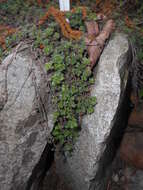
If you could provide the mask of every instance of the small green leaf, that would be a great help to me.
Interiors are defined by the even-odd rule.
[[[71,132],[68,130],[64,130],[63,135],[64,133],[64,137],[66,137],[70,136]]]
[[[59,116],[60,115],[58,111],[54,112],[53,118],[54,122],[56,122]]]
[[[90,114],[94,113],[94,108],[93,107],[89,107],[87,110],[87,114]]]
[[[139,51],[138,51],[137,55],[139,60],[143,60],[143,51],[141,50]]]
[[[54,29],[50,27],[48,28],[47,28],[45,32],[46,32],[47,37],[53,36],[52,35],[54,31]]]
[[[53,62],[56,64],[62,64],[63,63],[63,59],[64,59],[62,55],[58,54],[54,54],[53,57]]]
[[[56,72],[52,77],[52,86],[55,86],[61,84],[61,83],[64,79],[64,75],[60,72]]]
[[[91,69],[87,68],[86,69],[83,73],[81,78],[83,79],[81,80],[87,81],[87,80],[91,74]]]
[[[53,68],[53,63],[51,62],[49,62],[45,64],[45,67],[47,71],[54,69]]]
[[[91,102],[91,105],[94,106],[95,106],[97,102],[97,98],[96,97],[92,97],[90,98]]]
[[[142,98],[143,98],[143,89],[141,89],[139,93],[139,97]]]
[[[83,58],[83,64],[86,66],[90,65],[90,60],[87,58]]]
[[[46,39],[42,41],[42,43],[44,46],[48,46],[50,42],[48,39]]]
[[[53,37],[54,39],[58,40],[60,37],[59,33],[57,32],[56,31]]]
[[[66,125],[65,127],[71,129],[77,128],[78,126],[77,122],[75,118],[72,118],[72,120],[69,120]]]
[[[53,48],[50,44],[48,47],[47,45],[44,49],[44,52],[47,56],[51,54],[53,50]]]
[[[66,144],[64,147],[64,151],[71,152],[72,152],[73,148],[74,147],[70,144]]]
[[[56,62],[58,63],[54,63],[54,69],[57,71],[64,71],[65,69],[65,64],[64,63],[60,63]]]

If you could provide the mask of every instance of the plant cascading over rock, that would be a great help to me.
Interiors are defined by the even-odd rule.
[[[94,80],[90,66],[90,60],[88,59],[88,55],[86,45],[82,36],[76,36],[75,32],[81,35],[85,30],[83,13],[83,9],[79,8],[74,9],[74,13],[70,12],[65,13],[66,18],[70,19],[71,33],[69,31],[69,39],[64,37],[67,37],[63,31],[67,29],[63,24],[62,29],[62,34],[58,24],[54,22],[52,16],[49,22],[48,27],[46,30],[46,34],[48,38],[48,44],[47,40],[41,41],[43,46],[43,51],[50,59],[45,66],[48,72],[52,74],[51,80],[50,84],[53,96],[53,103],[56,108],[54,115],[54,129],[52,133],[54,138],[55,142],[59,142],[64,148],[65,151],[70,151],[73,149],[73,145],[80,129],[81,121],[81,117],[85,114],[90,114],[94,112],[94,107],[96,103],[96,97],[90,97],[89,93],[90,89],[90,85],[94,83]],[[78,28],[81,31],[77,31]],[[73,39],[73,33],[75,36]],[[73,40],[77,38],[79,40]],[[72,30],[74,31],[72,34]]]

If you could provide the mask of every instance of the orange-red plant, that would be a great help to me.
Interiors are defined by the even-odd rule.
[[[134,24],[132,20],[131,22],[131,20],[128,16],[127,14],[125,17],[125,21],[126,25],[130,28],[135,28],[135,24]]]
[[[114,9],[115,9],[116,5],[116,2],[112,0],[96,0],[95,9],[99,12],[106,15],[107,16],[111,15],[112,14]]]
[[[44,2],[41,0],[37,0],[38,5],[41,6],[45,7],[46,4],[49,3],[50,0],[45,0]]]
[[[4,50],[6,48],[5,41],[6,37],[16,32],[16,29],[14,28],[8,27],[10,26],[0,25],[0,44]]]
[[[0,3],[2,3],[8,0],[0,0]]]
[[[40,19],[39,24],[40,25],[41,25],[47,20],[49,16],[53,16],[56,21],[60,26],[63,34],[66,38],[73,39],[77,40],[81,38],[82,34],[82,32],[78,30],[74,30],[72,29],[64,16],[64,12],[62,12],[59,10],[53,7],[51,7],[45,15]],[[86,8],[84,7],[82,7],[83,18],[84,20],[87,14],[86,11]],[[74,9],[70,12],[74,13],[75,11],[75,9]]]
[[[86,22],[86,25],[88,34],[86,38],[85,39],[86,44],[88,48],[88,52],[91,65],[91,70],[94,67],[99,57],[100,56],[105,44],[105,42],[109,37],[112,32],[115,28],[115,24],[113,20],[111,19],[109,20],[108,20],[101,31],[99,33],[99,30],[96,22]],[[93,38],[95,35],[95,40],[94,37],[91,41],[90,35],[91,37],[93,33]]]

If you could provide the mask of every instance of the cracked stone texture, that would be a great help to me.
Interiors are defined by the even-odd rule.
[[[6,57],[0,66],[0,190],[25,190],[27,182],[31,174],[34,167],[39,160],[42,153],[46,145],[48,136],[52,128],[52,119],[48,117],[49,121],[49,125],[47,125],[46,116],[48,113],[43,112],[43,105],[41,101],[42,99],[44,103],[48,100],[44,97],[48,97],[45,90],[46,88],[45,72],[42,68],[42,65],[38,64],[32,57],[29,48],[25,49],[15,54],[15,52]],[[48,106],[45,107],[48,109]]]
[[[96,70],[96,76],[95,84],[92,86],[91,95],[97,97],[97,104],[94,109],[94,113],[90,115],[84,116],[82,123],[82,130],[79,138],[75,146],[75,150],[71,158],[67,158],[67,160],[60,156],[57,156],[56,160],[57,162],[57,170],[60,174],[64,176],[66,181],[69,183],[74,190],[89,190],[90,181],[95,175],[97,168],[97,162],[105,147],[101,146],[109,134],[112,127],[112,122],[116,112],[119,103],[121,92],[123,92],[126,86],[128,75],[128,58],[130,51],[128,40],[126,36],[122,34],[116,33],[114,37],[110,40],[108,44],[104,49],[99,61],[98,66],[95,70]]]

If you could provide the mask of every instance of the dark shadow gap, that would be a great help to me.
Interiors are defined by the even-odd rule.
[[[47,171],[49,170],[52,165],[52,164],[54,161],[54,157],[53,144],[50,144],[48,142],[43,152],[39,161],[33,170],[31,175],[27,184],[26,190],[39,190],[43,180],[45,176]]]

